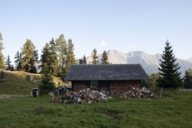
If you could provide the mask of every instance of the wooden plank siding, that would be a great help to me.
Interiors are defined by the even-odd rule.
[[[127,80],[117,81],[113,80],[115,81],[98,81],[98,87],[92,88],[90,88],[90,87],[91,81],[72,81],[72,90],[76,92],[83,89],[89,88],[92,90],[96,90],[98,91],[105,92],[107,94],[109,93],[111,95],[119,95],[126,91],[130,90],[131,87],[141,87],[141,80]]]
[[[130,90],[132,86],[133,87],[141,87],[141,80],[125,80],[123,81],[110,81],[110,95],[118,95],[122,94],[122,93]]]

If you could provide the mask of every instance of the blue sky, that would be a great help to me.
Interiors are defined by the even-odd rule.
[[[26,39],[30,39],[34,43],[40,54],[46,42],[50,42],[51,38],[57,39],[60,34],[65,34],[65,40],[72,39],[75,47],[75,51],[76,58],[80,58],[84,55],[89,56],[95,47],[99,53],[109,49],[121,51],[126,53],[132,51],[144,51],[150,54],[162,53],[167,38],[172,46],[176,57],[183,59],[187,59],[192,57],[192,0],[94,0],[35,0],[0,0],[0,31],[3,36],[3,41],[5,49],[3,51],[4,56],[6,57],[10,55],[12,62],[17,51],[21,51]]]

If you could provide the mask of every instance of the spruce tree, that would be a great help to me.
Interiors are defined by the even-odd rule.
[[[50,71],[51,71],[53,75],[57,76],[58,62],[56,50],[56,45],[54,39],[52,38],[53,39],[49,42],[50,46],[49,51],[50,49],[50,54],[49,59],[50,57],[50,64],[49,62],[50,66],[49,64]]]
[[[64,76],[65,76],[69,69],[71,64],[75,64],[76,62],[74,52],[74,44],[73,44],[71,39],[68,40],[67,49],[67,56],[66,65],[65,72]]]
[[[95,48],[92,53],[92,57],[93,61],[92,59],[92,64],[98,64],[99,63],[98,58],[100,56],[97,56],[97,50]]]
[[[4,57],[2,52],[3,48],[3,42],[2,44],[3,37],[2,39],[2,34],[0,32],[0,69],[3,69],[5,66],[4,61]]]
[[[32,40],[27,39],[24,45],[23,46],[21,56],[22,54],[21,61],[21,69],[27,72],[28,72],[32,69],[33,65],[32,63],[32,59],[34,55],[35,46],[34,45],[31,41]]]
[[[83,64],[87,64],[86,58],[84,54],[83,60]]]
[[[176,88],[182,86],[182,80],[180,76],[181,72],[179,72],[180,67],[179,64],[180,63],[176,63],[176,59],[173,52],[172,47],[168,41],[166,43],[165,50],[163,51],[162,60],[160,60],[160,68],[158,68],[160,73],[160,76],[157,81],[158,82],[158,86],[160,87],[169,88]]]
[[[109,64],[108,60],[108,56],[105,50],[102,55],[102,59],[100,60],[102,60],[102,64]]]
[[[47,65],[49,68],[50,62],[50,58],[49,57],[51,53],[50,54],[49,45],[50,44],[46,43],[45,46],[42,51],[41,59],[40,59],[42,63],[43,64],[39,66],[43,69],[44,65]]]
[[[61,34],[57,40],[56,38],[56,49],[58,57],[58,58],[60,65],[58,68],[58,76],[64,77],[65,72],[64,68],[66,68],[64,66],[66,61],[67,55],[67,46],[66,41],[63,34]]]
[[[159,78],[160,74],[158,73],[153,73],[149,75],[148,74],[149,82],[150,86],[149,84],[150,88],[151,89],[156,89],[157,85],[157,79]]]
[[[20,71],[21,67],[21,54],[18,50],[14,58],[15,59],[16,69],[16,70]]]
[[[189,89],[191,89],[192,87],[192,69],[189,69],[185,71],[184,82],[184,88]]]
[[[55,87],[55,85],[53,81],[52,74],[50,71],[49,67],[45,64],[42,70],[42,77],[41,84],[39,84],[39,87],[40,95],[45,94],[46,94],[50,91],[52,91]]]
[[[44,65],[47,65],[51,73],[56,76],[57,74],[58,60],[57,61],[56,47],[53,39],[49,42],[51,43],[46,43],[46,44],[42,51],[41,60],[42,64],[41,66],[43,69]]]
[[[39,57],[38,56],[38,50],[34,50],[34,53],[32,58],[30,62],[32,66],[31,70],[29,71],[32,73],[37,73],[37,69],[35,64],[37,63]]]
[[[11,71],[14,71],[15,70],[13,65],[11,65]]]
[[[6,61],[6,64],[7,68],[5,69],[10,70],[12,69],[10,68],[12,68],[10,59],[9,54]]]

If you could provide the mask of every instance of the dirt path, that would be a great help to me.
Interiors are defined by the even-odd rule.
[[[10,95],[0,94],[0,99],[12,98],[17,97],[25,97],[27,96],[21,95]]]

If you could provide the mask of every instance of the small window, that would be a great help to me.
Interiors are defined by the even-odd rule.
[[[98,81],[91,81],[91,88],[94,88],[98,87]]]

